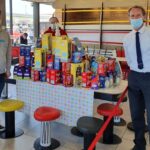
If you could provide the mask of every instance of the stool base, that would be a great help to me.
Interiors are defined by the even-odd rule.
[[[114,122],[114,126],[125,126],[126,125],[126,121],[122,118],[120,118],[120,122]]]
[[[52,150],[58,148],[60,146],[60,142],[55,139],[51,138],[51,145],[48,147],[44,147],[40,145],[40,138],[36,139],[36,141],[34,143],[34,149],[37,150]]]
[[[88,150],[88,149],[90,145],[94,139],[96,135],[94,134],[84,134],[84,149],[82,150]],[[93,150],[97,149],[95,148],[95,146]]]
[[[127,124],[127,128],[132,131],[134,131],[134,128],[132,122],[130,122]],[[146,124],[145,128],[145,132],[148,132],[148,126]]]
[[[8,133],[7,136],[5,131],[4,130],[1,134],[0,132],[0,138],[2,139],[6,139],[18,137],[24,134],[24,131],[21,129],[16,129],[15,134],[16,135],[10,136]]]
[[[105,144],[120,144],[122,141],[122,139],[118,136],[114,134],[113,135],[113,141],[108,141],[110,140],[106,141],[105,140],[104,142],[102,137],[99,142]]]
[[[73,127],[71,130],[71,133],[76,136],[81,137],[83,137],[83,133],[79,131],[77,127]]]

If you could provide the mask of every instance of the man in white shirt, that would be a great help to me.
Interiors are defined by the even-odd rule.
[[[11,59],[11,45],[10,38],[8,34],[5,30],[2,29],[2,13],[0,9],[0,97],[2,92],[2,91],[4,87],[5,82],[5,78],[6,78],[10,77],[11,73],[10,75]],[[0,124],[0,131],[2,131],[4,129]]]
[[[144,113],[146,108],[147,113],[148,129],[150,134],[150,28],[149,28],[144,25],[144,21],[146,14],[145,10],[140,6],[133,6],[135,7],[130,8],[128,12],[129,17],[131,25],[133,29],[129,34],[128,33],[124,39],[123,45],[125,50],[126,58],[128,64],[131,70],[128,77],[128,91],[130,106],[131,116],[135,133],[135,137],[134,141],[135,145],[133,149],[131,150],[146,150],[145,130],[145,120]]]

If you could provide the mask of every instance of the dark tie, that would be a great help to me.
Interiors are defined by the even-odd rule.
[[[141,50],[139,36],[139,32],[136,32],[136,47],[137,59],[138,67],[139,69],[143,69],[143,64]]]

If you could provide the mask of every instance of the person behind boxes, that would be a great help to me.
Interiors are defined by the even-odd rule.
[[[66,35],[68,34],[64,31],[66,30],[61,29],[59,26],[59,22],[57,18],[58,17],[52,17],[49,19],[50,25],[50,26],[47,31],[44,32],[44,34],[48,33],[52,33],[53,36],[56,36],[57,29],[59,29],[59,32],[62,37],[62,35]]]
[[[24,44],[27,45],[28,43],[28,38],[27,40],[28,34],[27,33],[23,33],[20,37],[20,44]]]
[[[10,74],[11,60],[11,43],[9,35],[3,28],[2,30],[2,13],[0,9],[0,96],[1,98],[1,94],[5,84],[5,79],[9,77],[10,77],[11,73]],[[4,129],[4,127],[0,125],[0,131],[3,131]]]
[[[130,23],[133,28],[133,30],[125,36],[123,44],[125,49],[126,59],[131,71],[129,72],[128,79],[128,91],[130,106],[131,116],[135,133],[135,137],[134,141],[135,145],[133,149],[131,150],[146,150],[145,129],[145,118],[144,116],[145,108],[147,112],[147,116],[148,128],[150,134],[150,43],[150,29],[144,25],[144,20],[146,16],[146,13],[143,7],[139,6],[134,6],[129,9],[128,12]]]

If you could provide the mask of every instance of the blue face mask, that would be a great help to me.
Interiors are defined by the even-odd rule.
[[[130,19],[131,26],[135,29],[137,29],[141,27],[143,23],[143,19],[141,18],[137,19]]]

